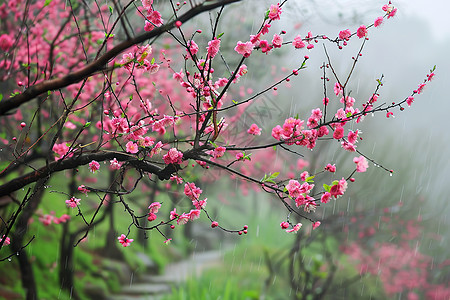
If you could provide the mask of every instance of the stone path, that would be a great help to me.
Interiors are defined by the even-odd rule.
[[[172,289],[172,286],[176,286],[190,278],[200,276],[203,270],[219,265],[223,262],[223,257],[224,251],[208,251],[204,252],[198,252],[193,254],[187,259],[167,265],[163,275],[150,275],[150,274],[141,276],[138,281],[133,281],[133,275],[130,279],[130,285],[122,288],[120,295],[113,295],[107,298],[109,300],[155,300],[160,299],[166,294],[170,293]]]

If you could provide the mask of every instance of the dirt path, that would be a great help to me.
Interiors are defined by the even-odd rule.
[[[167,265],[163,275],[152,275],[150,274],[141,276],[139,281],[134,281],[131,275],[129,286],[123,287],[120,295],[113,295],[107,298],[109,300],[156,300],[171,292],[172,286],[177,285],[192,277],[200,276],[203,270],[219,265],[223,262],[223,257],[224,251],[207,251],[194,253],[188,258],[184,260]]]

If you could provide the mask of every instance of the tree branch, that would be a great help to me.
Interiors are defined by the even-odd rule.
[[[50,163],[46,166],[40,168],[34,171],[14,179],[0,186],[0,197],[7,195],[24,187],[27,185],[56,172],[76,168],[82,165],[85,165],[94,160],[99,162],[116,158],[117,160],[126,162],[134,168],[157,175],[160,180],[166,180],[179,169],[179,165],[168,165],[163,168],[144,160],[140,160],[124,153],[114,152],[104,152],[88,153],[76,155],[76,154],[72,157]]]
[[[150,32],[146,32],[140,35],[122,42],[104,54],[81,69],[63,77],[47,80],[29,87],[22,93],[6,100],[0,102],[0,116],[8,114],[12,110],[19,107],[23,104],[44,93],[62,88],[78,82],[88,77],[105,68],[105,65],[122,52],[132,46],[143,42],[149,39],[159,36],[173,28],[174,28],[176,21],[186,22],[202,12],[208,11],[218,7],[241,1],[242,0],[220,0],[210,4],[197,6],[191,9],[177,19],[163,26],[156,28]]]

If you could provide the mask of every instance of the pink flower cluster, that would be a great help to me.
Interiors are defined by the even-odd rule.
[[[343,178],[341,180],[333,182],[333,185],[331,186],[330,193],[334,198],[338,198],[338,197],[343,195],[344,194],[346,190],[348,185],[347,181]]]
[[[56,217],[54,212],[53,211],[49,214],[45,214],[45,215],[39,217],[39,220],[43,225],[48,226],[53,222],[54,224],[58,224],[67,222],[70,218],[70,216],[66,214],[60,215],[62,216],[58,218]]]
[[[0,244],[3,240],[4,238],[3,246],[9,245],[10,243],[10,239],[9,237],[5,237],[5,235],[3,235],[1,239],[0,237]]]
[[[252,124],[248,130],[247,129],[247,133],[254,135],[261,135],[261,128],[259,128],[256,124]]]
[[[152,202],[148,208],[149,209],[148,218],[147,218],[149,222],[156,220],[157,218],[157,216],[156,215],[161,207],[161,203],[159,202]]]
[[[122,234],[120,234],[122,235],[117,238],[118,239],[120,244],[124,247],[126,247],[130,246],[130,244],[135,240],[131,239],[128,239],[126,235]]]
[[[65,156],[68,157],[72,157],[73,155],[73,153],[67,153],[71,150],[70,149],[65,142],[60,144],[55,144],[52,149],[58,156],[54,159],[57,160],[61,159]]]
[[[368,165],[367,159],[363,156],[358,156],[360,157],[355,157],[353,160],[355,164],[356,162],[356,171],[359,172],[365,172],[369,166]]]
[[[315,210],[316,206],[315,199],[309,195],[310,191],[314,188],[314,184],[310,184],[305,181],[302,185],[296,180],[290,180],[286,188],[290,197],[294,200],[297,207],[304,206],[304,210],[308,212]],[[307,172],[304,176],[308,175]]]
[[[183,153],[179,151],[175,148],[171,148],[166,155],[163,156],[163,159],[166,164],[180,164],[182,163]]]
[[[100,164],[96,161],[94,160],[89,163],[89,168],[92,173],[94,173],[100,169]]]
[[[78,206],[81,199],[78,199],[74,197],[69,198],[71,199],[65,201],[66,205],[70,208],[74,208]]]

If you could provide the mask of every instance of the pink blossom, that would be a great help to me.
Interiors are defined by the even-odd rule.
[[[183,153],[179,151],[175,148],[171,148],[167,154],[163,156],[163,159],[166,164],[181,164],[182,162]]]
[[[148,208],[150,211],[150,213],[156,213],[154,214],[158,213],[158,211],[161,207],[161,203],[159,202],[153,202],[153,204],[152,202]]]
[[[7,51],[11,48],[13,44],[13,40],[10,36],[6,34],[2,34],[0,37],[0,49],[1,49],[6,52]]]
[[[364,172],[366,171],[368,167],[368,163],[366,158],[363,156],[358,156],[360,157],[355,157],[353,160],[355,164],[356,162],[356,171],[359,172]]]
[[[199,49],[198,45],[192,40],[189,40],[187,43],[187,47],[189,48],[185,50],[187,51],[189,55],[193,55],[197,54],[197,53]]]
[[[328,203],[331,197],[331,193],[327,192],[325,192],[321,197],[321,203],[325,203],[324,204]]]
[[[280,19],[280,15],[282,11],[279,5],[279,3],[275,4],[277,5],[271,5],[269,11],[268,17],[269,17],[271,21],[278,20]]]
[[[5,235],[3,235],[1,239],[0,237],[0,244],[4,239],[3,245],[5,246],[10,244],[10,239],[9,237],[5,237]]]
[[[243,159],[244,155],[242,152],[240,152],[236,154],[235,158],[238,160],[239,160]]]
[[[188,215],[189,215],[189,219],[192,220],[198,219],[200,216],[201,210],[197,209],[193,210],[191,210]]]
[[[331,187],[330,192],[331,196],[337,198],[345,193],[348,184],[346,180],[343,177],[341,180],[334,182],[334,183]]]
[[[298,223],[291,229],[285,231],[288,233],[294,232],[294,233],[298,232],[298,231],[302,226],[302,224],[300,223]]]
[[[343,92],[343,89],[341,85],[337,82],[336,82],[334,86],[334,91],[336,95],[337,96],[341,96]]]
[[[280,48],[282,46],[283,40],[281,36],[277,34],[274,34],[272,41],[273,47],[276,48]]]
[[[346,150],[351,152],[355,152],[357,146],[347,141],[342,141],[341,143],[341,147]]]
[[[153,9],[152,8],[153,0],[141,0],[143,7],[147,10]]]
[[[361,25],[357,30],[357,36],[360,38],[362,38],[366,36],[368,32],[366,27],[365,25]]]
[[[226,152],[226,148],[222,146],[220,146],[214,149],[213,157],[216,158],[222,157],[225,153]]]
[[[347,137],[348,142],[354,144],[357,142],[358,138],[358,134],[360,133],[359,130],[354,131],[350,130]]]
[[[184,189],[184,193],[187,197],[193,201],[194,200],[198,200],[200,195],[202,192],[202,190],[200,188],[196,187],[195,183],[186,183]]]
[[[162,148],[165,145],[160,141],[158,141],[158,142],[153,148],[150,153],[150,157],[151,157],[156,154],[160,153]]]
[[[71,199],[65,201],[66,205],[70,208],[74,208],[78,206],[81,199],[78,199],[74,197],[69,198]]]
[[[150,65],[145,69],[151,73],[149,74],[154,74],[158,72],[160,67],[160,65],[155,63]]]
[[[254,135],[261,135],[261,128],[259,128],[256,124],[252,124],[248,130],[247,129],[247,133]]]
[[[393,8],[388,14],[388,18],[387,16],[388,19],[395,16],[396,12],[397,12],[397,8]]]
[[[301,173],[300,177],[301,181],[306,181],[306,178],[309,177],[309,173],[306,171],[305,171]]]
[[[304,160],[300,158],[300,159],[297,160],[297,169],[300,170],[309,166],[309,162]]]
[[[133,239],[128,239],[123,233],[121,236],[117,238],[124,248],[125,247],[130,246],[130,245],[133,241]]]
[[[207,52],[210,58],[214,58],[217,54],[219,50],[220,46],[221,39],[215,39],[213,40],[208,42]]]
[[[131,141],[129,141],[126,145],[126,152],[134,154],[138,152],[139,150],[139,148],[137,144]]]
[[[272,49],[272,45],[269,44],[267,40],[261,40],[259,46],[262,52],[263,53],[267,53]]]
[[[69,221],[71,217],[69,215],[65,214],[64,214],[59,218],[59,222],[62,223],[64,223],[68,221],[68,219]]]
[[[349,39],[351,35],[351,31],[348,29],[344,30],[339,32],[339,38],[342,40],[347,40]]]
[[[285,222],[280,223],[281,228],[284,229],[290,228],[288,227],[290,226],[289,223],[284,221]]]
[[[147,18],[152,24],[156,26],[160,26],[163,24],[163,20],[160,12],[155,10],[153,10],[147,14]]]
[[[344,134],[344,128],[341,126],[337,126],[339,127],[336,127],[333,134],[333,138],[338,140],[343,138]]]
[[[176,175],[174,175],[170,177],[171,182],[172,181],[176,181],[177,184],[181,184],[183,182],[183,178],[180,177]]]
[[[184,213],[178,217],[177,221],[177,225],[183,225],[187,223],[190,219],[190,215],[185,213]]]
[[[98,169],[99,171],[100,165],[97,161],[93,160],[89,163],[89,168],[92,173],[95,173]]]
[[[332,173],[336,172],[336,166],[333,164],[334,165],[328,164],[327,165],[324,169],[327,171],[331,172]]]
[[[299,197],[301,193],[300,190],[300,183],[296,180],[290,180],[288,184],[287,186],[286,184],[286,190],[288,191],[289,195],[291,198],[295,198]]]
[[[113,160],[110,160],[110,165],[111,169],[116,170],[120,169],[122,165],[121,161],[120,163],[115,157]]]
[[[176,213],[176,208],[174,208],[170,213],[170,220],[176,219],[179,215]]]
[[[254,45],[250,42],[242,43],[244,42],[238,41],[237,44],[237,46],[233,49],[237,52],[245,57],[249,57],[252,51],[253,51]]]
[[[418,94],[422,94],[421,93],[426,85],[425,83],[421,83],[423,84],[419,84],[417,91]]]
[[[321,222],[319,221],[315,222],[314,222],[312,226],[312,228],[313,230],[317,228],[321,225]]]
[[[54,218],[54,216],[52,215],[46,214],[46,215],[39,217],[39,221],[45,226],[46,226],[50,225]]]
[[[376,18],[374,22],[374,26],[377,27],[378,27],[382,24],[384,19],[382,18],[384,17],[380,16]]]
[[[340,102],[341,103],[345,104],[346,108],[352,107],[354,105],[355,101],[356,100],[352,97],[348,96],[344,97],[341,97]]]
[[[322,137],[328,135],[329,133],[329,131],[327,127],[325,126],[321,126],[317,131],[317,133],[318,137]]]
[[[264,35],[268,33],[271,26],[271,24],[265,24],[261,30],[261,34]]]
[[[434,78],[435,74],[434,72],[429,73],[431,74],[427,74],[427,81],[430,81]]]
[[[177,73],[176,71],[173,75],[173,79],[178,80],[176,81],[182,82],[184,77],[184,74],[182,69],[181,68],[180,72]]]
[[[138,143],[139,146],[143,147],[147,147],[152,146],[155,142],[155,138],[147,136],[145,137],[143,137],[139,138]]]
[[[157,219],[157,215],[154,213],[151,212],[149,213],[148,214],[147,220],[150,222],[151,222]]]
[[[292,43],[296,49],[303,48],[305,47],[305,45],[300,35],[297,35],[294,39]]]
[[[406,101],[409,107],[410,106],[411,106],[414,100],[414,97],[410,96],[406,99]]]
[[[86,195],[87,197],[88,190],[84,185],[80,185],[78,188],[78,191]]]
[[[203,199],[205,200],[192,200],[193,205],[199,210],[206,207],[207,202],[207,198]]]
[[[66,144],[67,143],[63,143],[59,144],[54,144],[53,148],[52,149],[57,155],[58,153],[58,157],[55,157],[55,160],[58,160],[64,157],[64,156],[69,157],[73,156],[73,153],[70,153],[67,155],[70,149]]]

